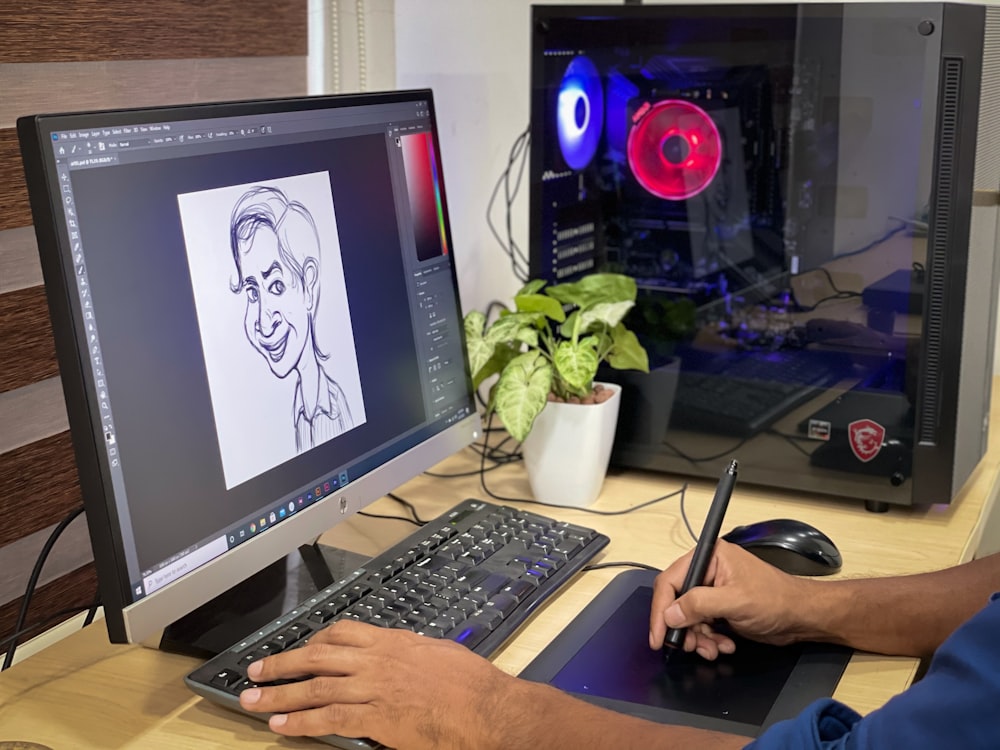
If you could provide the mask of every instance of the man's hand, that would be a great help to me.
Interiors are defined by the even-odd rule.
[[[579,700],[551,686],[513,678],[454,642],[343,620],[314,635],[306,646],[259,660],[248,669],[251,679],[262,682],[313,675],[302,682],[244,690],[239,699],[244,710],[270,713],[270,729],[284,735],[366,737],[400,750],[510,750],[535,746],[553,750],[579,750],[583,748],[638,748],[669,747],[678,750],[733,750],[744,747],[748,738],[687,727],[661,724],[619,713]]]
[[[714,660],[720,653],[733,653],[735,645],[731,638],[712,629],[713,621],[724,619],[732,630],[740,635],[765,643],[784,645],[797,639],[795,613],[807,601],[809,582],[793,577],[762,561],[738,546],[719,539],[708,568],[704,586],[693,588],[682,597],[677,598],[693,555],[693,550],[677,560],[656,578],[650,616],[650,645],[654,650],[661,648],[667,628],[688,627],[683,647],[685,651],[696,651],[704,658]]]
[[[395,748],[435,748],[439,750],[462,746],[489,747],[492,733],[501,728],[491,717],[503,716],[502,704],[519,690],[518,681],[467,649],[450,641],[421,636],[407,631],[381,628],[348,620],[340,622],[313,635],[307,645],[257,661],[248,670],[251,679],[260,683],[311,675],[309,679],[278,686],[246,689],[240,696],[241,707],[250,711],[275,713],[268,722],[273,731],[285,735],[367,737]]]

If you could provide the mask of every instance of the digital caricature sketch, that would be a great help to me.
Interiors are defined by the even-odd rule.
[[[302,203],[288,199],[282,189],[261,185],[252,187],[240,197],[233,208],[230,221],[230,246],[236,274],[230,286],[232,292],[245,296],[244,334],[249,343],[261,356],[276,378],[296,380],[290,413],[297,451],[303,452],[355,427],[348,400],[342,388],[328,372],[329,353],[322,351],[316,337],[316,327],[321,289],[321,257],[320,236],[310,212]]]

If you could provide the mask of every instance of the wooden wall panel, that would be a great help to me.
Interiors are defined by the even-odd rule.
[[[0,63],[138,59],[162,59],[307,55],[307,0],[212,0],[206,3],[187,0],[162,0],[114,5],[98,0],[6,0],[0,7]]]
[[[30,625],[43,620],[57,611],[74,606],[90,606],[96,598],[97,589],[96,576],[94,564],[90,563],[58,579],[36,589],[32,596],[25,624]],[[0,636],[0,640],[11,632],[21,606],[23,596],[0,606]],[[43,630],[37,630],[25,636],[22,641],[39,634]],[[0,653],[7,653],[5,648]]]
[[[0,230],[26,226],[32,223],[16,131],[12,128],[0,128]]]
[[[7,230],[0,230],[0,294],[42,284],[43,280],[33,227],[28,226]]]
[[[2,333],[5,363],[0,368],[0,393],[58,375],[58,367],[55,356],[54,342],[44,288],[37,286],[0,295],[0,329]]]
[[[68,419],[60,377],[54,377],[0,394],[0,434],[0,455],[15,449],[68,430]]]
[[[36,532],[62,520],[70,511],[83,503],[69,432],[64,432],[3,454],[0,460],[0,518],[16,519],[16,523],[0,524],[0,546]]]
[[[220,58],[193,60],[141,60],[74,63],[31,63],[0,66],[0,128],[13,127],[18,117],[32,114],[102,109],[132,108],[173,104],[307,95],[307,63],[304,57],[287,56],[259,58]]]
[[[6,572],[0,577],[0,606],[22,596],[29,580],[34,563],[59,524],[53,521],[48,527],[6,545],[0,546],[0,569]],[[45,585],[93,561],[88,522],[84,515],[79,515],[60,532],[57,542],[48,553],[36,585]]]

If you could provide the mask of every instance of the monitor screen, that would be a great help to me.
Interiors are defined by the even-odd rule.
[[[479,428],[464,350],[459,301],[431,91],[230,103],[28,117],[18,123],[65,394],[109,632],[114,641],[136,641],[214,597],[470,442]]]

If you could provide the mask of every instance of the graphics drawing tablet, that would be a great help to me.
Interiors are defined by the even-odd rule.
[[[814,700],[832,695],[853,652],[840,646],[808,643],[781,647],[765,645],[736,637],[736,653],[709,662],[696,654],[674,653],[669,660],[647,646],[654,571],[632,570],[619,574],[523,671],[519,677],[550,684],[583,699],[621,712],[664,723],[678,724],[755,737],[776,722],[794,717]]]

